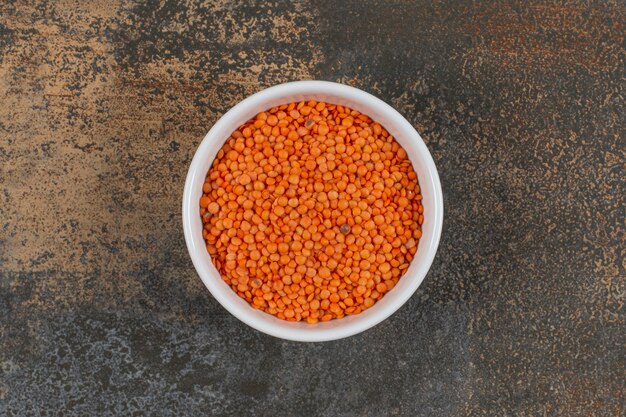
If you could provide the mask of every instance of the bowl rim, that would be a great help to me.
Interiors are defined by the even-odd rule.
[[[294,81],[273,86],[262,90],[249,96],[238,103],[221,116],[214,124],[197,147],[187,173],[182,200],[182,215],[184,234],[187,248],[197,273],[214,298],[229,312],[243,322],[253,328],[269,335],[288,340],[313,342],[334,340],[354,335],[375,326],[390,316],[409,300],[421,284],[431,266],[437,251],[443,226],[443,198],[440,180],[433,158],[420,135],[400,113],[384,101],[360,89],[346,85],[327,81]],[[200,257],[200,250],[207,251],[203,240],[203,245],[196,245],[191,218],[198,210],[197,203],[193,199],[194,186],[197,182],[197,177],[201,175],[203,184],[206,172],[198,172],[207,152],[215,141],[225,141],[226,138],[218,137],[216,132],[223,130],[242,114],[257,108],[262,104],[284,96],[311,95],[317,93],[325,93],[338,96],[361,103],[369,103],[390,118],[398,128],[409,133],[418,153],[425,163],[429,178],[419,178],[421,186],[428,179],[433,189],[433,204],[430,210],[434,225],[433,233],[429,240],[425,260],[421,263],[409,288],[399,295],[376,314],[369,315],[367,320],[355,319],[345,326],[324,328],[316,328],[320,323],[312,325],[305,323],[309,327],[291,328],[268,324],[254,319],[253,315],[241,310],[238,304],[230,302],[220,295],[221,290],[206,269],[210,267]],[[250,306],[245,306],[251,310],[259,311]],[[282,323],[293,323],[277,319]],[[357,317],[366,312],[351,317]],[[265,108],[274,107],[269,105]]]

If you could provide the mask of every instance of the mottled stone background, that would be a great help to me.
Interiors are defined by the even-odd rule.
[[[1,0],[0,5],[0,416],[134,416],[624,416],[626,262],[625,257],[626,131],[626,4],[618,1],[326,1],[304,2],[73,0]],[[367,90],[396,107],[421,133],[437,163],[444,188],[446,215],[439,253],[422,287],[400,311],[376,328],[349,339],[320,344],[289,343],[255,332],[228,314],[203,287],[187,255],[181,227],[181,196],[187,167],[200,140],[221,114],[247,95],[277,83],[302,79],[334,80]]]

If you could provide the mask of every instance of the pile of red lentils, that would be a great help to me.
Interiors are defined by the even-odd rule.
[[[233,132],[217,155],[206,177],[200,202],[204,238],[211,258],[226,283],[241,297],[253,306],[284,320],[316,323],[359,313],[371,307],[395,286],[408,267],[416,251],[422,233],[423,209],[417,177],[405,151],[383,127],[365,115],[346,107],[319,102],[311,101],[283,105],[260,113]]]

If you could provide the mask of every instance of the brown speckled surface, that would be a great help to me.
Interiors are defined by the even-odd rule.
[[[465,2],[361,1],[277,2],[85,0],[4,0],[0,12],[0,415],[97,415],[344,416],[525,416],[624,415],[626,262],[625,254],[626,136],[626,8],[622,2]],[[221,114],[247,95],[273,84],[297,79],[322,79],[347,83],[373,93],[397,108],[421,133],[438,164],[447,210],[439,253],[422,287],[398,313],[372,330],[349,339],[323,344],[302,344],[280,341],[245,327],[217,304],[199,280],[187,255],[181,228],[180,203],[187,167],[200,140]]]

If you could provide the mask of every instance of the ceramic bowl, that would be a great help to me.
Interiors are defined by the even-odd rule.
[[[189,254],[200,277],[215,299],[234,316],[255,329],[273,336],[294,341],[319,342],[343,338],[365,331],[386,319],[402,306],[412,295],[423,281],[436,254],[441,234],[443,218],[443,203],[441,186],[435,163],[421,137],[406,119],[389,105],[370,94],[356,88],[336,83],[320,81],[299,81],[278,85],[259,92],[245,99],[224,114],[209,131],[197,149],[187,175],[184,190],[182,209],[184,233]],[[400,279],[397,285],[372,307],[356,315],[314,324],[284,321],[251,306],[234,292],[223,280],[210,259],[202,233],[203,226],[199,212],[199,202],[205,177],[217,153],[231,133],[258,113],[279,105],[305,100],[314,100],[347,106],[369,116],[386,128],[406,151],[417,174],[423,198],[424,213],[423,232],[417,251],[407,271]]]

